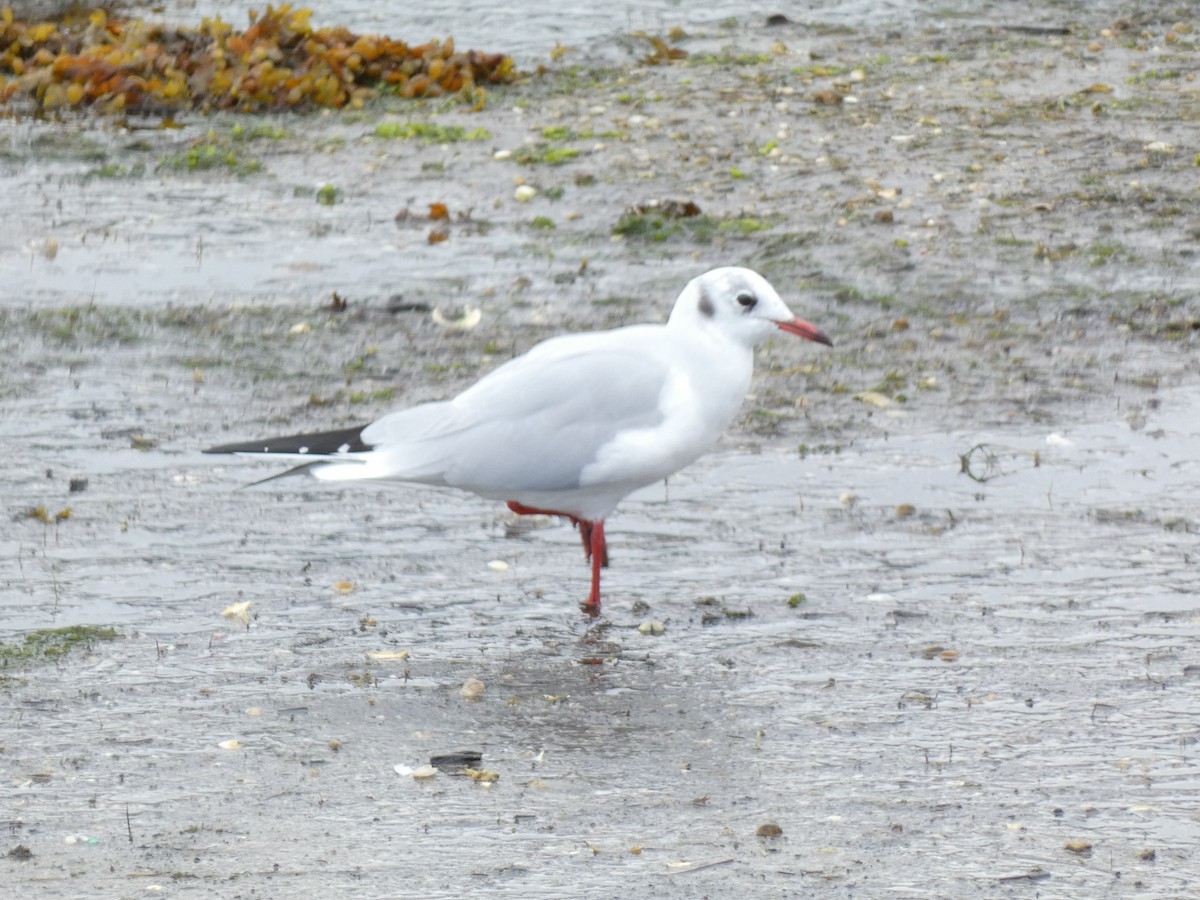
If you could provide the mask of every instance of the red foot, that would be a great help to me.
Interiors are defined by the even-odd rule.
[[[608,566],[608,555],[603,520],[592,521],[580,518],[572,514],[529,507],[516,501],[507,501],[509,509],[519,515],[550,515],[568,519],[579,531],[586,557],[591,563],[592,574],[590,594],[582,606],[584,610],[594,614],[598,613],[600,605],[600,568]]]

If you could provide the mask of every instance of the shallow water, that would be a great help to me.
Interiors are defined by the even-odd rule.
[[[638,31],[664,37],[673,29],[705,31],[720,27],[729,37],[740,36],[745,28],[759,26],[772,16],[785,13],[792,24],[778,27],[780,35],[794,36],[793,28],[816,29],[958,28],[982,23],[999,26],[1060,27],[1073,25],[1082,18],[1128,15],[1130,11],[1119,3],[1054,2],[1031,8],[1013,8],[1007,4],[937,3],[926,0],[889,0],[883,3],[860,0],[810,0],[801,5],[744,0],[717,0],[699,5],[673,0],[657,0],[608,2],[588,7],[568,7],[546,0],[525,0],[502,5],[481,0],[459,0],[453,4],[411,3],[386,7],[360,0],[335,0],[313,9],[315,25],[345,25],[355,32],[384,34],[416,43],[453,36],[458,47],[510,53],[522,68],[547,63],[551,49],[562,45],[584,59],[619,57],[632,43],[628,36]],[[155,5],[148,17],[160,17],[170,21],[199,22],[202,17],[218,16],[240,25],[252,4],[207,0],[169,0]],[[1181,16],[1170,4],[1142,4],[1141,15],[1154,15],[1157,6]]]
[[[403,886],[424,896],[556,896],[583,880],[594,888],[678,897],[754,883],[767,894],[1026,894],[1028,882],[1000,880],[1040,871],[1042,896],[1109,895],[1117,878],[1164,897],[1194,887],[1200,828],[1190,683],[1200,625],[1193,596],[1200,406],[1193,391],[1172,391],[1137,431],[1112,414],[1054,436],[1021,428],[863,436],[840,453],[802,458],[781,448],[723,451],[627,501],[611,522],[604,616],[594,623],[575,611],[587,581],[574,532],[557,524],[505,538],[509,516],[490,503],[420,488],[321,490],[302,480],[234,492],[262,469],[178,453],[125,454],[130,462],[87,471],[93,484],[64,526],[19,525],[20,573],[9,579],[5,619],[15,631],[72,621],[118,624],[127,637],[9,689],[6,805],[39,856],[19,869],[33,892],[140,891],[178,870],[196,887],[233,883],[290,897],[320,889],[383,897]],[[478,748],[501,779],[489,788],[443,775],[426,784],[391,771],[457,748]],[[960,454],[983,442],[995,449],[1002,474],[981,485],[961,472]],[[235,598],[253,603],[248,630],[219,617]],[[30,505],[41,495],[9,472],[5,492]],[[461,701],[457,687],[469,676],[487,683],[483,701]],[[368,662],[366,652],[409,649],[404,662]],[[768,819],[782,826],[783,838],[755,838],[754,829]],[[663,636],[640,635],[637,624],[662,620]],[[1089,855],[1063,849],[1075,837],[1094,843]],[[74,833],[98,838],[97,846],[63,844]]]
[[[672,28],[709,28],[724,23],[728,33],[736,34],[745,22],[760,22],[781,11],[777,3],[720,1],[699,6],[674,0],[650,0],[646,2],[612,2],[586,7],[568,7],[545,0],[522,0],[518,3],[502,4],[465,0],[453,4],[411,3],[387,7],[359,0],[336,0],[313,9],[315,25],[343,24],[358,33],[385,34],[414,43],[453,36],[458,47],[510,53],[522,68],[548,62],[549,52],[558,44],[586,57],[615,56],[629,33],[641,31],[664,36]],[[927,13],[934,4],[923,2],[864,3],[860,0],[825,0],[806,3],[802,11],[788,11],[793,21],[868,27],[910,22]],[[171,21],[199,21],[202,17],[218,15],[235,24],[240,24],[251,5],[213,0],[171,0],[154,8]]]

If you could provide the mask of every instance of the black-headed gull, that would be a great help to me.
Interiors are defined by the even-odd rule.
[[[327,481],[386,479],[458,488],[505,502],[514,513],[562,516],[578,527],[591,568],[591,589],[583,608],[594,613],[600,606],[600,569],[608,563],[603,523],[623,498],[637,489],[664,479],[698,458],[715,443],[741,406],[751,381],[754,346],[779,330],[831,346],[821,329],[794,316],[765,278],[743,267],[716,268],[691,280],[680,294],[666,325],[634,325],[613,330],[553,337],[497,368],[452,400],[429,403],[391,413],[364,427],[222,445],[204,452],[264,455],[302,462],[296,469]]]

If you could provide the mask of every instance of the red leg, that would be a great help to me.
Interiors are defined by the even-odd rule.
[[[508,508],[517,515],[538,515],[555,516],[568,519],[575,525],[579,527],[581,520],[572,514],[553,510],[549,510],[527,506],[516,501],[507,501]]]
[[[608,558],[606,542],[602,526],[597,530],[596,523],[587,520],[572,518],[573,523],[577,526],[585,552],[585,558],[589,561],[593,560],[594,550],[600,561],[600,566],[608,567]],[[594,545],[598,544],[598,548]]]
[[[607,560],[606,544],[604,534],[604,519],[593,522],[587,522],[587,529],[590,539],[591,579],[591,589],[587,600],[584,605],[585,610],[598,614],[600,606],[600,572]]]
[[[507,505],[510,510],[516,514],[521,515],[547,515],[574,518],[573,516],[560,512],[540,509],[527,506],[516,501],[508,501]]]
[[[519,515],[545,515],[556,516],[568,519],[579,531],[586,558],[591,563],[592,569],[591,591],[584,607],[590,611],[595,612],[599,610],[600,598],[600,568],[608,566],[608,556],[603,520],[592,521],[580,518],[572,514],[530,507],[515,501],[508,501],[507,505],[511,511]]]

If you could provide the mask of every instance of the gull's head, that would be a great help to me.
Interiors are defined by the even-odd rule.
[[[724,267],[711,270],[691,280],[677,299],[670,318],[671,326],[715,328],[733,340],[752,346],[781,330],[832,347],[832,341],[816,326],[795,316],[764,277],[749,269],[737,267]]]

